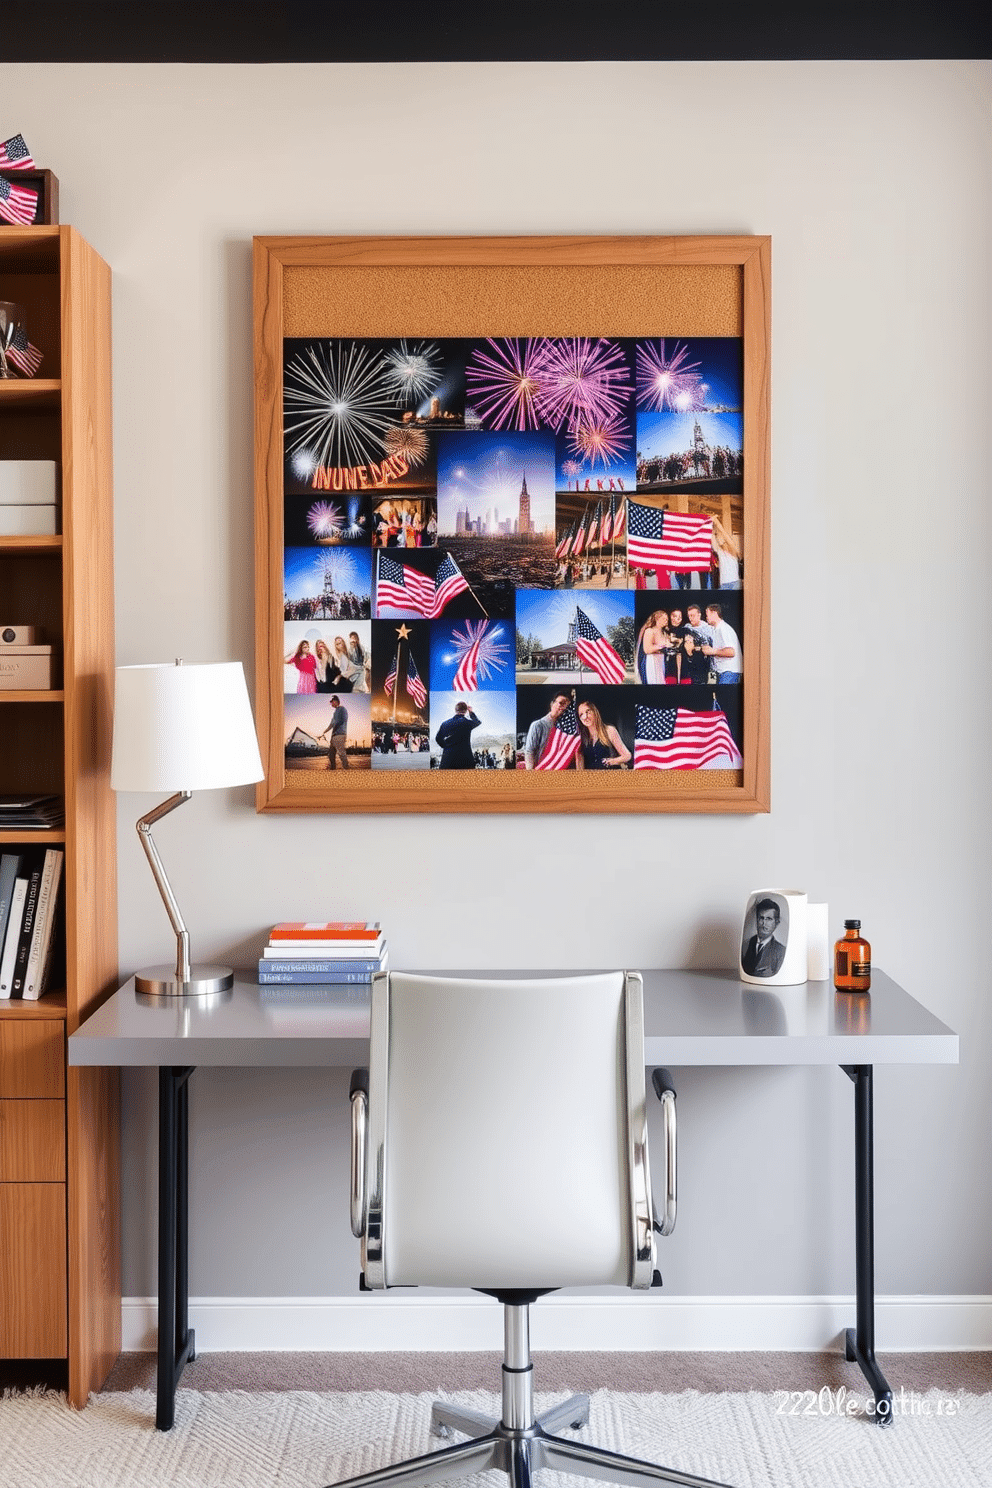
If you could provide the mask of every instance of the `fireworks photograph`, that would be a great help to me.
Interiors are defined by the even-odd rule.
[[[515,733],[516,729],[516,692],[432,692],[430,698],[431,768],[452,769],[511,769],[516,767]]]
[[[287,546],[284,551],[283,607],[285,620],[342,619],[369,619],[371,610],[371,589],[372,557],[368,548],[313,549]]]
[[[614,489],[633,490],[636,477],[636,462],[635,457],[636,427],[633,412],[621,412],[578,424],[573,432],[556,435],[556,487],[558,491],[575,491],[595,494],[609,488],[612,480]]]
[[[716,413],[700,412],[637,412],[637,491],[677,487],[709,492],[741,491],[743,474],[743,415],[733,412]]]
[[[370,501],[367,493],[322,495],[286,495],[284,502],[284,539],[286,546],[296,547],[310,544],[322,547],[368,545],[372,528]]]
[[[286,457],[291,473],[299,481],[310,483],[316,470],[342,470],[381,464],[385,454],[385,432],[400,420],[403,409],[389,376],[389,367],[380,343],[352,340],[288,341],[284,342],[284,433]]]
[[[445,691],[480,692],[513,690],[514,684],[514,626],[507,621],[467,620],[454,625],[436,620],[432,626],[430,681],[431,691]]]
[[[330,492],[330,500],[360,490],[379,489],[426,490],[434,487],[432,431],[464,427],[465,343],[448,340],[303,339],[287,338],[284,342],[283,416],[284,420],[284,486],[286,493]]]
[[[574,595],[564,591],[549,592],[521,590],[517,594],[516,681],[518,686],[539,686],[551,682],[563,684],[598,683],[615,686],[634,682],[635,615],[634,594],[627,591]]]
[[[743,343],[738,337],[721,338],[651,339],[638,342],[636,350],[636,401],[638,410],[658,412],[738,412],[742,411]]]

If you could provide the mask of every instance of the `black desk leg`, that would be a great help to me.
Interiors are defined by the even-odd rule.
[[[873,1148],[873,1069],[871,1065],[845,1065],[841,1067],[855,1085],[855,1140],[856,1328],[845,1330],[846,1360],[858,1363],[873,1392],[877,1423],[884,1426],[892,1423],[892,1392],[875,1358],[874,1299]]]
[[[187,1361],[194,1358],[194,1332],[188,1328],[188,1085],[193,1067],[161,1067],[159,1071],[159,1225],[158,1248],[158,1347],[156,1429],[167,1430],[173,1427],[176,1386]]]

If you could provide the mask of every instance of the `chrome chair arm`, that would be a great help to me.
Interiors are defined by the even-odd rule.
[[[369,1072],[366,1067],[353,1071],[350,1089],[351,1113],[351,1172],[350,1217],[351,1229],[354,1236],[361,1237],[365,1234],[367,1213],[366,1174],[366,1157],[368,1126],[368,1088]]]
[[[656,1212],[653,1221],[655,1231],[663,1236],[668,1236],[674,1231],[677,1214],[677,1138],[676,1093],[671,1074],[666,1068],[655,1068],[652,1072],[652,1084],[662,1106],[664,1144],[665,1200],[664,1217],[660,1222]]]

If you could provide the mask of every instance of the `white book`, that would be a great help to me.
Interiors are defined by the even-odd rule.
[[[385,938],[380,936],[376,942],[357,944],[353,942],[317,942],[313,941],[289,942],[283,941],[265,946],[263,956],[267,959],[280,959],[301,960],[305,959],[330,961],[339,960],[374,960],[381,956],[385,949]]]
[[[46,849],[33,930],[22,995],[25,1000],[38,1000],[42,994],[44,973],[50,961],[50,948],[54,933],[56,899],[62,870],[63,854],[62,849]]]
[[[0,963],[0,998],[10,999],[11,989],[29,881],[27,877],[18,877],[15,882],[11,903],[11,908]]]

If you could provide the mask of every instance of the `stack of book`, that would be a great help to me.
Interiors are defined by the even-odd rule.
[[[58,848],[29,847],[0,853],[0,999],[37,1000],[44,995],[50,980],[56,940],[57,902],[62,876],[64,852]]]
[[[0,828],[33,830],[61,828],[65,824],[64,801],[61,796],[47,795],[15,795],[0,797]]]
[[[369,985],[375,973],[387,969],[388,957],[384,937],[378,922],[283,922],[272,927],[269,941],[258,964],[260,984]]]

